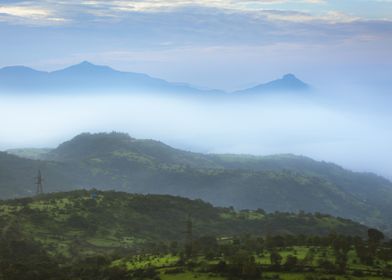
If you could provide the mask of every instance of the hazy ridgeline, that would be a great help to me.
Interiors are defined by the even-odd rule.
[[[307,156],[320,160],[331,161],[353,170],[374,172],[388,178],[392,178],[392,152],[390,148],[392,114],[388,107],[392,98],[384,90],[368,90],[347,86],[339,88],[301,92],[246,94],[215,92],[196,93],[136,92],[129,93],[107,92],[80,92],[76,91],[65,93],[54,92],[43,94],[32,93],[20,94],[2,93],[0,97],[0,136],[0,149],[28,147],[54,147],[64,140],[82,132],[123,131],[137,138],[148,138],[160,140],[177,148],[206,153],[237,153],[261,155],[283,153],[293,153]]]

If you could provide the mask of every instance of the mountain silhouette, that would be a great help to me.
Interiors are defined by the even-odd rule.
[[[55,93],[59,92],[86,93],[114,93],[118,92],[122,93],[147,92],[186,93],[197,93],[201,94],[210,93],[225,93],[219,90],[204,89],[184,83],[175,83],[140,73],[119,71],[107,66],[93,64],[87,61],[59,70],[51,72],[40,71],[24,66],[10,66],[0,69],[0,93],[16,92],[41,93]],[[254,87],[236,92],[237,93],[253,93],[273,91],[301,91],[308,90],[310,87],[292,74],[287,74],[280,79]]]
[[[310,89],[310,86],[299,79],[293,74],[287,74],[282,77],[282,78],[263,84],[258,85],[244,90],[237,91],[236,93],[252,93],[271,92],[282,91],[280,92],[291,91],[306,91]]]

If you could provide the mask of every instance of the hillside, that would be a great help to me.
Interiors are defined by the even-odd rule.
[[[299,214],[281,213],[267,214],[260,210],[235,212],[232,208],[217,208],[200,200],[191,200],[179,197],[156,195],[141,195],[116,192],[93,191],[78,191],[45,195],[37,198],[25,198],[0,202],[0,224],[3,229],[3,235],[7,235],[9,231],[14,231],[23,236],[42,242],[49,251],[67,256],[71,249],[80,253],[105,252],[124,247],[137,247],[147,242],[174,241],[184,242],[186,223],[190,214],[193,224],[194,237],[210,236],[223,237],[247,234],[253,235],[280,234],[300,234],[324,236],[332,232],[340,234],[365,237],[367,228],[351,221],[326,215]]]
[[[303,210],[307,212],[319,212],[352,219],[370,226],[376,226],[384,230],[389,229],[392,222],[392,184],[383,178],[370,174],[351,172],[333,164],[315,161],[305,157],[286,155],[263,157],[228,155],[205,155],[178,150],[159,142],[151,140],[138,140],[121,133],[86,134],[80,135],[45,154],[40,155],[41,160],[29,160],[16,157],[8,154],[0,153],[0,196],[6,198],[30,195],[34,193],[33,179],[38,169],[42,169],[45,179],[44,189],[48,192],[55,191],[64,191],[81,188],[113,189],[133,193],[149,193],[178,195],[191,198],[199,198],[218,206],[233,207],[240,209],[253,209],[262,208],[269,212],[277,211],[296,212]]]

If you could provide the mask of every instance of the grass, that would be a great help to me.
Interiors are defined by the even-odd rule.
[[[267,272],[262,274],[265,278],[269,277],[273,278],[273,276],[278,275],[280,280],[305,280],[307,275],[317,276],[321,276],[324,278],[334,277],[337,280],[384,280],[388,278],[378,277],[369,276],[361,277],[348,276],[344,275],[342,276],[338,275],[334,275],[322,274],[322,275],[315,273],[269,273]],[[169,279],[166,280],[170,280],[170,277]]]
[[[165,274],[163,270],[160,275],[161,279],[164,280],[196,280],[194,279],[201,280],[225,280],[228,278],[225,278],[217,276],[210,274],[203,273],[187,272],[175,274]]]
[[[384,280],[388,278],[371,276],[363,277],[346,276],[342,276],[323,274],[322,275],[313,273],[279,273],[271,272],[273,273],[265,272],[263,275],[264,279],[268,279],[291,280],[305,280],[307,276],[322,276],[323,278],[327,278],[332,277],[336,280]],[[203,280],[223,280],[223,279],[227,280],[227,278],[222,277],[209,273],[186,272],[182,273],[174,274],[165,274],[163,269],[161,271],[160,276],[162,280],[196,280],[194,279]]]
[[[133,270],[142,268],[153,267],[157,267],[172,266],[176,264],[178,262],[179,258],[178,256],[167,255],[162,257],[154,256],[141,256],[135,257],[131,259],[126,260],[124,259],[117,260],[112,263],[113,266],[124,266],[129,270]]]
[[[125,267],[129,270],[141,269],[151,267],[155,267],[160,272],[161,280],[175,280],[200,279],[198,280],[211,279],[213,280],[226,279],[210,273],[202,273],[198,272],[196,267],[194,272],[185,270],[184,272],[166,274],[165,271],[176,267],[179,257],[170,255],[160,256],[146,255],[148,256],[137,256],[130,259],[120,259],[113,262],[111,265]],[[283,257],[282,264],[286,261],[287,256],[292,255],[297,257],[300,262],[308,259],[307,265],[314,266],[316,269],[318,265],[318,259],[327,259],[334,263],[333,249],[301,246],[295,246],[290,248],[286,248],[279,251],[279,254]],[[349,275],[351,272],[346,275],[328,275],[321,272],[303,272],[299,273],[293,272],[264,272],[265,279],[274,279],[274,276],[279,275],[278,279],[285,280],[305,280],[307,276],[321,276],[325,278],[332,277],[337,280],[360,280],[379,280],[387,278],[372,276],[356,277]],[[354,250],[350,250],[349,255],[348,267],[351,271],[356,269],[361,270],[372,269],[357,262],[357,258]],[[256,262],[260,264],[270,265],[270,255],[267,251],[261,256],[256,256]],[[212,264],[216,264],[220,259],[211,260],[207,260],[203,257],[198,257],[197,262]],[[184,268],[179,266],[178,268]]]

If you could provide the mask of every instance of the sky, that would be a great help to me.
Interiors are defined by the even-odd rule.
[[[145,73],[172,81],[185,82],[204,87],[233,90],[253,85],[280,77],[286,73],[294,73],[312,84],[319,85],[328,84],[331,79],[338,80],[344,76],[344,82],[376,84],[386,84],[390,81],[392,34],[392,1],[387,0],[194,0],[139,0],[135,1],[123,0],[72,0],[64,1],[42,0],[29,1],[17,0],[0,0],[0,67],[11,65],[26,65],[42,70],[54,70],[87,60],[95,63],[109,65],[116,69]]]

